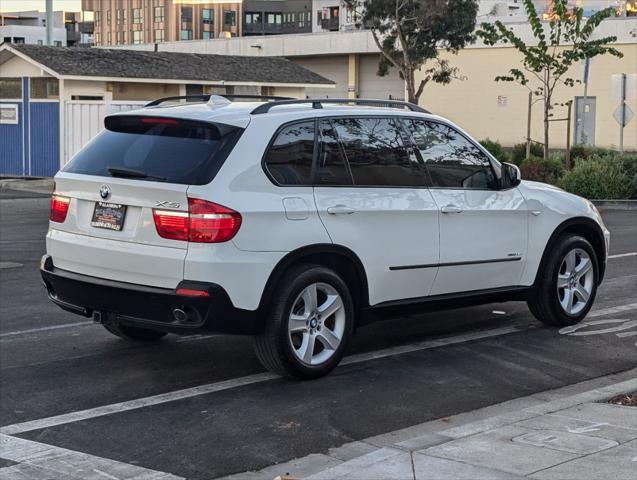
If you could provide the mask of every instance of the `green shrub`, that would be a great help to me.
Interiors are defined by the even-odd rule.
[[[512,150],[511,155],[512,162],[518,165],[526,158],[526,143],[519,143],[515,144]],[[543,158],[543,146],[539,144],[532,142],[530,146],[530,151],[531,157],[536,157]]]
[[[491,140],[488,138],[479,142],[479,143],[497,159],[501,162],[510,162],[510,157],[508,153],[507,153],[499,142]]]
[[[592,155],[603,156],[614,155],[616,152],[606,149],[584,145],[575,144],[571,147],[570,152],[571,159],[575,164],[578,159],[589,159]]]
[[[563,161],[553,158],[553,157],[548,160],[544,160],[543,158],[531,157],[530,159],[522,161],[519,165],[523,179],[537,181],[556,185],[557,183],[564,173],[564,166]]]
[[[626,199],[631,198],[637,194],[637,155],[622,155],[615,153],[603,155],[593,154],[587,159],[579,159],[572,170],[566,173],[559,183],[560,187],[568,191],[589,199]]]

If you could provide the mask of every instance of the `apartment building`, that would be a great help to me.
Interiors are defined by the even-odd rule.
[[[307,33],[312,33],[312,0],[244,0],[243,5],[243,23],[242,28],[244,36],[261,35]]]
[[[193,0],[82,0],[82,10],[94,12],[94,44],[100,46],[152,43],[158,43],[166,41],[189,40],[236,37],[242,35],[242,2],[228,2]]]

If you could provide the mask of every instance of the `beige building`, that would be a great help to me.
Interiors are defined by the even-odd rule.
[[[166,42],[159,47],[160,51],[238,55],[281,56],[334,81],[335,88],[317,88],[307,93],[313,97],[336,97],[394,99],[405,99],[404,83],[395,69],[390,69],[389,75],[380,78],[376,73],[380,54],[369,31],[342,31],[322,33],[239,38],[186,42]],[[450,57],[451,63],[459,68],[464,80],[455,80],[449,85],[428,84],[420,100],[421,105],[434,113],[450,118],[480,139],[488,137],[508,146],[525,141],[527,121],[528,89],[517,84],[494,82],[494,77],[520,65],[520,58],[516,50],[506,45],[490,47],[477,43]],[[612,95],[611,86],[614,76],[622,73],[629,74],[628,107],[637,115],[637,104],[630,85],[637,76],[637,17],[607,19],[596,31],[595,38],[614,36],[618,39],[615,45],[625,56],[620,59],[610,56],[594,58],[591,63],[586,106],[583,99],[584,85],[559,88],[554,101],[561,103],[572,100],[574,105],[570,131],[571,144],[578,143],[580,138],[579,128],[584,123],[588,142],[602,147],[617,147],[619,143],[619,127],[612,115],[620,101]],[[566,145],[566,121],[551,123],[551,147],[558,148]],[[541,104],[533,104],[531,138],[537,141],[543,141]],[[624,128],[624,146],[626,150],[637,151],[637,117]],[[531,43],[533,39],[528,23],[509,24],[526,42]],[[583,66],[580,62],[569,72],[573,78],[582,80]],[[126,46],[130,49],[151,50],[155,47],[151,44]],[[566,108],[555,107],[554,118],[566,117]],[[582,110],[586,110],[586,122],[582,121]]]
[[[229,2],[193,0],[82,0],[82,11],[94,11],[94,41],[97,46],[155,43],[170,41],[234,37],[241,35],[242,2]]]

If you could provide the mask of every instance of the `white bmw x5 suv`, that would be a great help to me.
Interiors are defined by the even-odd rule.
[[[63,309],[93,318],[114,334],[133,341],[154,341],[169,333],[213,332],[254,335],[256,353],[266,368],[292,378],[316,378],[336,367],[356,326],[409,311],[513,300],[527,302],[534,316],[549,325],[571,325],[586,317],[604,274],[610,235],[591,202],[548,185],[520,180],[518,167],[499,163],[460,127],[408,103],[377,100],[288,100],[233,102],[219,96],[202,96],[200,103],[172,103],[161,98],[143,109],[107,116],[104,130],[56,175],[42,274],[50,299]]]

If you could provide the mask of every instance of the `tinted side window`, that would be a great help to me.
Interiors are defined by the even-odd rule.
[[[420,186],[425,185],[424,171],[419,166],[416,159],[408,153],[401,137],[399,128],[393,118],[341,118],[333,120],[333,124],[346,155],[353,177],[354,185],[369,186]]]
[[[343,156],[343,152],[336,133],[330,120],[320,120],[319,125],[319,150],[316,183],[322,185],[352,185],[352,176],[346,161]]]
[[[418,120],[408,120],[407,125],[422,156],[431,177],[433,185],[437,187],[476,189],[496,189],[496,180],[489,159],[474,145],[457,131],[443,124]]]
[[[278,134],[266,155],[265,164],[268,171],[279,185],[311,185],[312,164],[314,147],[314,121],[299,123],[285,126]]]

